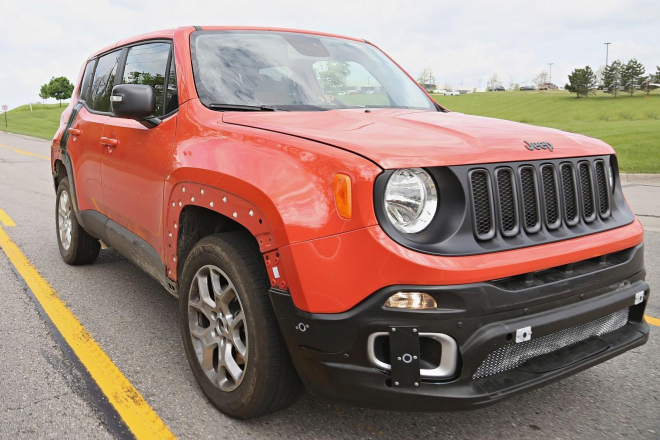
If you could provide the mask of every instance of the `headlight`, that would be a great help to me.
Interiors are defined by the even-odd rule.
[[[611,163],[609,166],[609,168],[608,175],[610,187],[612,191],[613,193],[614,191],[614,169]]]
[[[423,230],[430,224],[437,210],[438,196],[436,187],[430,175],[421,168],[399,169],[389,178],[385,191],[385,209],[389,220],[398,231],[405,233],[417,233]]]

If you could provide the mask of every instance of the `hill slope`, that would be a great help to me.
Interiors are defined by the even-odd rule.
[[[573,95],[561,91],[531,92],[500,92],[478,93],[456,96],[433,96],[438,102],[453,111],[504,119],[550,127],[583,134],[603,140],[613,146],[618,153],[621,171],[633,173],[660,173],[660,90],[647,97],[639,93],[632,98],[623,95],[616,98],[599,93],[586,99],[575,99]],[[32,113],[28,106],[22,106],[8,112],[9,127],[4,129],[4,117],[0,115],[0,130],[28,135],[51,140],[58,127],[60,116],[66,105],[51,104],[47,105],[34,104]]]
[[[21,106],[7,112],[7,117],[8,125],[5,129],[5,122],[4,115],[0,115],[0,130],[14,133],[23,134],[49,140],[52,139],[59,125],[61,114],[68,104],[63,102],[61,107],[57,104],[32,104],[33,112],[28,105]]]
[[[523,92],[496,92],[478,93],[456,96],[433,96],[440,104],[453,111],[483,116],[505,119],[564,130],[583,134],[603,140],[616,149],[622,171],[633,173],[660,173],[660,93],[656,91],[647,97],[639,93],[632,97],[621,95],[616,98],[600,93],[585,99],[577,99],[571,94],[561,91],[541,92],[535,91]]]

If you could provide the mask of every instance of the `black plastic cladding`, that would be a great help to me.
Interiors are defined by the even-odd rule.
[[[387,170],[376,179],[374,192],[376,213],[380,226],[396,242],[410,249],[434,255],[459,256],[483,254],[533,246],[570,239],[614,229],[632,223],[634,215],[624,200],[617,174],[616,158],[612,156],[592,156],[560,159],[427,168],[439,190],[438,212],[428,227],[422,232],[415,234],[403,234],[396,230],[387,219],[383,200],[386,184],[394,170]],[[501,212],[498,204],[491,199],[488,204],[492,209],[493,232],[491,238],[486,238],[489,234],[477,236],[475,224],[477,220],[471,201],[473,173],[479,170],[485,171],[488,176],[488,192],[497,199],[503,196],[502,190],[506,191],[506,186],[498,184],[498,170],[511,170],[516,176],[514,190],[517,196],[516,214],[519,227],[513,235],[510,230],[509,211]],[[556,221],[554,215],[550,218],[538,208],[547,203],[552,194],[565,196],[557,198],[559,213]],[[543,168],[545,164],[554,166],[554,174],[550,180],[554,182],[555,190],[546,195],[543,190]],[[525,194],[520,183],[523,172],[525,179],[534,179],[535,193]],[[596,179],[604,181],[611,196],[601,205],[600,199],[606,194],[598,190]],[[610,188],[607,173],[611,161],[614,169],[614,191]],[[584,212],[585,196],[593,212]],[[580,173],[580,167],[583,163],[588,166],[582,170],[588,173]],[[597,166],[602,161],[602,173]],[[485,215],[481,213],[478,218],[485,219]],[[601,207],[608,207],[604,214]]]

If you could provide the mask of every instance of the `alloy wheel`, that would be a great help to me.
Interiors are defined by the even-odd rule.
[[[72,208],[70,199],[67,190],[60,192],[58,212],[58,225],[60,241],[62,246],[65,251],[68,251],[71,245],[72,231]]]
[[[234,285],[226,273],[214,265],[207,265],[198,270],[191,285],[188,303],[188,314],[189,328],[193,347],[200,365],[208,378],[214,385],[223,391],[232,391],[240,385],[245,376],[248,359],[248,345],[246,320],[244,310]]]

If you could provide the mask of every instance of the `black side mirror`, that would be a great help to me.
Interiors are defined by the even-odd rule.
[[[127,119],[134,119],[147,126],[157,126],[161,121],[153,115],[156,107],[156,94],[153,88],[147,85],[129,84],[123,84],[114,86],[111,97],[111,109],[114,116]]]

